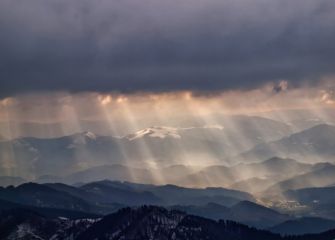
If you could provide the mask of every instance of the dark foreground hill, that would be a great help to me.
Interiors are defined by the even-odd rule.
[[[175,210],[170,211],[160,207],[148,206],[137,208],[124,208],[113,214],[106,216],[100,220],[92,220],[88,219],[76,220],[72,220],[61,218],[48,218],[29,210],[12,210],[3,212],[0,217],[0,239],[19,239],[23,240],[34,239],[52,239],[63,240],[67,239],[84,240],[92,239],[103,240],[114,240],[118,239],[129,240],[145,240],[149,239],[162,240],[185,240],[189,239],[196,240],[204,239],[211,240],[218,240],[222,239],[227,240],[331,240],[335,238],[335,231],[331,231],[316,235],[308,235],[292,237],[283,237],[278,234],[274,234],[267,231],[251,228],[241,224],[230,221],[216,221],[194,216]]]
[[[287,215],[282,214],[276,211],[249,201],[242,201],[229,208],[215,203],[210,203],[206,205],[198,206],[193,205],[185,206],[174,206],[170,209],[182,210],[190,214],[199,216],[215,220],[223,219],[227,220],[231,220],[245,224],[249,226],[255,227],[261,229],[265,229],[286,221],[292,219],[292,217]]]
[[[269,229],[272,232],[279,233],[287,235],[300,235],[308,233],[318,233],[326,231],[330,229],[335,229],[335,221],[333,220],[319,218],[313,217],[305,217],[303,218],[296,219],[292,220],[289,220],[280,224]]]

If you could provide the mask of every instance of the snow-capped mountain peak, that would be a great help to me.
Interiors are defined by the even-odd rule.
[[[202,127],[195,127],[179,128],[163,126],[154,126],[143,129],[136,132],[132,134],[126,135],[125,138],[131,141],[137,139],[139,139],[145,137],[159,138],[162,139],[169,138],[180,139],[183,131],[190,131],[196,129],[212,129],[223,130],[224,128],[223,126],[219,125],[206,125]]]
[[[161,138],[162,139],[169,137],[171,138],[180,139],[181,137],[178,133],[178,129],[172,127],[155,126],[147,128],[146,128],[136,132],[136,133],[126,136],[127,139],[131,141],[137,139],[145,137]]]
[[[84,131],[84,136],[90,139],[95,140],[96,140],[97,136],[93,133],[89,131],[85,132]]]

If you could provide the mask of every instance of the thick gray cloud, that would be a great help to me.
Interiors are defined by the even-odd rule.
[[[270,81],[278,82],[282,79],[288,80],[292,86],[307,82],[315,83],[324,76],[335,74],[335,0],[252,0],[171,0],[167,1],[147,0],[99,0],[95,1],[85,0],[1,0],[0,5],[0,97],[31,91],[42,90],[95,91],[117,91],[128,92],[139,91],[206,90],[245,89],[254,88]]]

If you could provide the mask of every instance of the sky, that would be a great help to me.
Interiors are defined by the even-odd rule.
[[[269,0],[177,0],[165,1],[145,0],[141,1],[127,0],[100,0],[96,1],[80,0],[30,0],[2,0],[0,4],[0,28],[1,32],[0,47],[0,78],[1,83],[0,94],[1,98],[34,91],[63,91],[76,92],[91,91],[102,92],[115,91],[124,93],[143,92],[189,91],[207,91],[246,90],[258,88],[270,82],[278,83],[285,79],[292,87],[316,86],[331,78],[333,82],[335,57],[335,27],[335,2],[331,0]]]
[[[335,27],[335,2],[331,0],[188,0],[157,1],[153,0],[99,0],[95,1],[83,0],[1,0],[0,5],[0,121],[36,121],[45,122],[114,119],[120,117],[119,121],[135,122],[144,117],[149,110],[160,119],[184,114],[202,116],[214,113],[245,114],[259,113],[279,109],[310,109],[335,108]]]

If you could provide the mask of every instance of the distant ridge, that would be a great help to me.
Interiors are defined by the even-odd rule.
[[[260,144],[245,152],[239,156],[242,161],[257,161],[267,159],[276,156],[296,159],[302,162],[310,163],[331,161],[331,160],[335,154],[335,125],[321,124],[310,128],[273,142]]]

